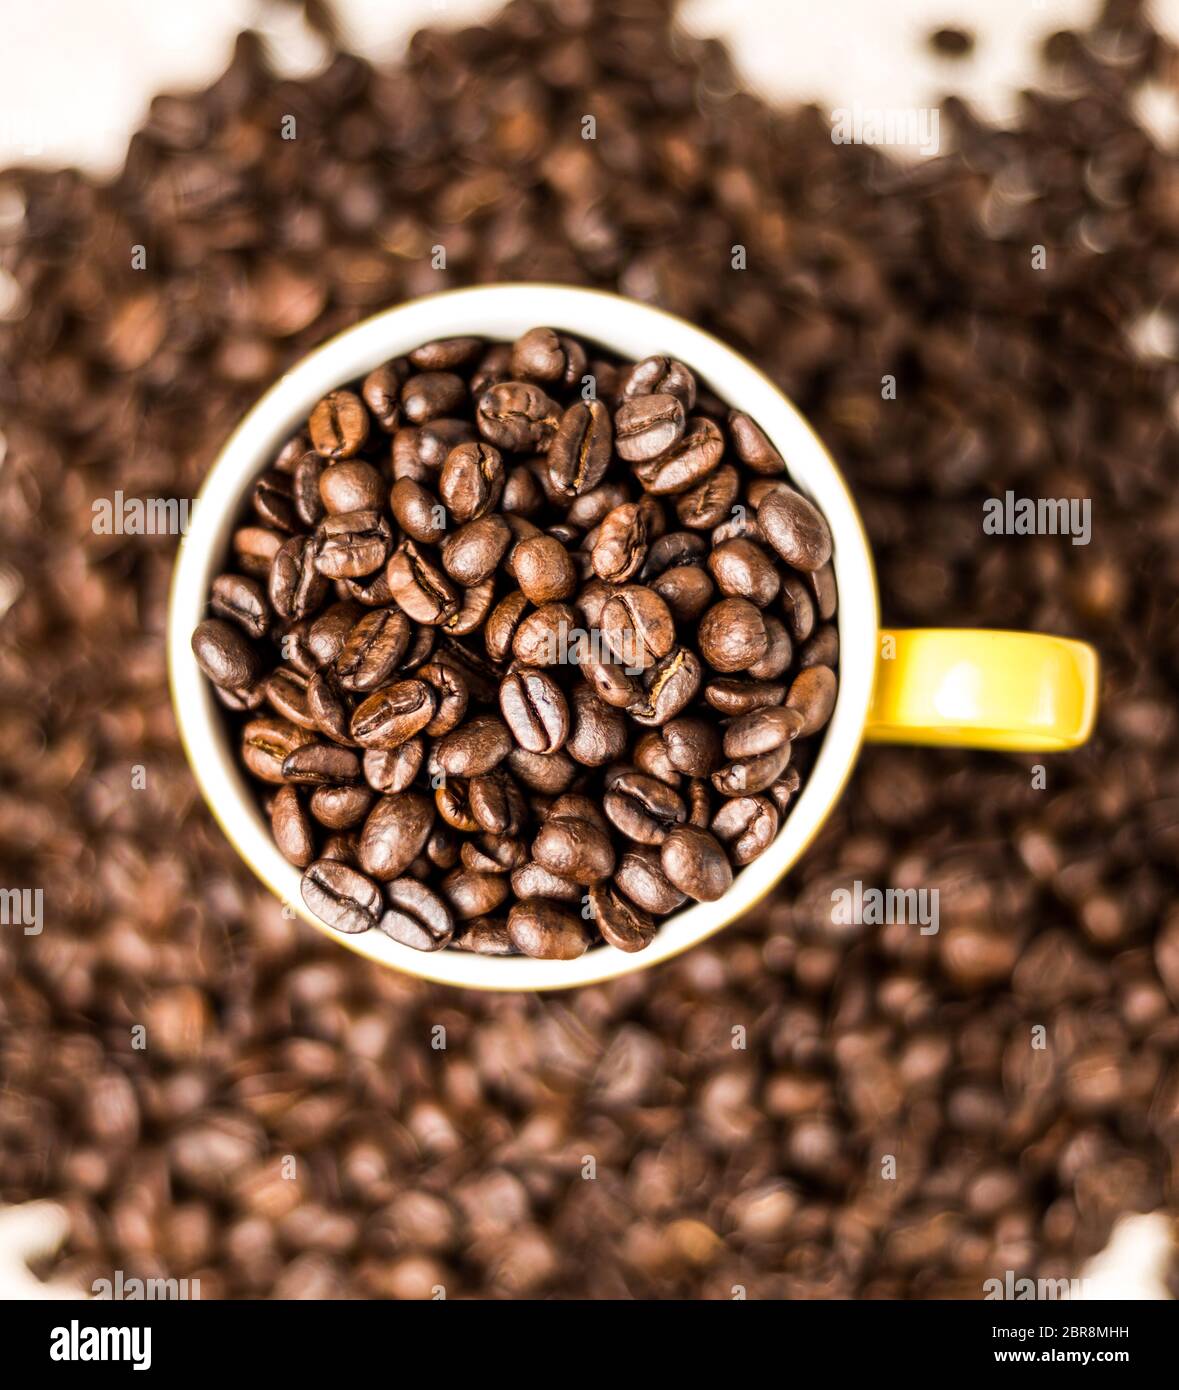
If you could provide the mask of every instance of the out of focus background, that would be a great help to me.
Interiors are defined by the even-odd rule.
[[[1077,1279],[1074,1296],[1168,1296],[1179,1193],[1179,748],[1176,584],[1179,580],[1179,6],[1130,3],[724,3],[720,0],[533,0],[159,5],[45,0],[0,22],[0,902],[0,1292],[35,1294],[39,1276],[82,1291],[113,1277],[200,1279],[201,1297],[981,1297],[993,1278]],[[1094,642],[1106,666],[1098,739],[1067,760],[873,748],[814,852],[758,913],[682,959],[612,985],[552,998],[466,996],[380,973],[304,929],[254,883],[203,810],[177,743],[164,680],[163,619],[175,537],[95,534],[92,503],[115,495],[191,497],[229,429],[278,372],[332,332],[400,299],[456,284],[526,278],[603,285],[685,314],[748,353],[797,399],[846,471],[873,537],[888,620],[1050,629]],[[830,893],[851,882],[939,889],[942,930],[831,926]],[[982,501],[1005,493],[1090,500],[1093,541],[983,535]],[[17,921],[13,891],[42,894],[38,923]]]

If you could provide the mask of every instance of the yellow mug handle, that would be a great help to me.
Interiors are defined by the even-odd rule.
[[[1089,739],[1096,715],[1099,669],[1097,653],[1089,644],[1046,634],[973,629],[913,629],[881,631],[874,692],[865,733],[867,741],[1032,752],[1062,751],[1078,747]]]

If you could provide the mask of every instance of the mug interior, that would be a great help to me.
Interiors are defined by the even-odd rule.
[[[170,682],[180,735],[199,786],[215,818],[250,867],[284,904],[319,931],[373,961],[431,981],[465,987],[505,990],[559,989],[606,981],[666,960],[708,937],[752,907],[800,857],[818,831],[850,775],[865,728],[874,677],[879,624],[877,592],[868,542],[848,488],[819,438],[786,396],[759,370],[719,340],[672,314],[607,292],[544,284],[503,284],[442,292],[387,310],[341,333],[297,363],[252,408],[226,443],[198,496],[188,534],[181,542],[171,591],[167,643]],[[811,772],[770,848],[736,875],[731,889],[717,902],[695,904],[662,921],[650,947],[633,955],[602,944],[573,961],[481,956],[457,950],[418,952],[374,930],[358,935],[341,935],[314,916],[301,900],[299,871],[282,857],[230,743],[222,710],[191,653],[190,634],[205,616],[209,585],[223,567],[248,489],[285,441],[303,425],[312,407],[328,391],[366,375],[373,367],[432,339],[469,334],[510,341],[538,323],[568,332],[634,361],[658,352],[683,360],[727,405],[750,414],[781,453],[793,482],[811,497],[830,523],[838,594],[839,684],[836,705]]]

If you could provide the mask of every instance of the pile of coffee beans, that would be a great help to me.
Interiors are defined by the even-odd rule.
[[[906,168],[867,146],[832,144],[828,112],[772,109],[743,91],[719,44],[673,33],[663,0],[516,1],[486,27],[425,31],[389,70],[341,53],[308,82],[275,78],[254,35],[207,92],[159,98],[110,185],[68,171],[0,173],[0,887],[44,889],[43,931],[0,925],[0,1202],[60,1199],[71,1221],[60,1277],[200,1277],[202,1297],[638,1297],[981,1297],[986,1278],[1074,1276],[1128,1211],[1179,1213],[1179,733],[1174,593],[1179,581],[1175,320],[1179,168],[1143,121],[1179,73],[1179,57],[1132,3],[1109,0],[1092,29],[1050,39],[1044,89],[1026,94],[1011,129],[991,129],[959,101],[942,103],[942,155]],[[869,747],[827,828],[771,901],[699,949],[610,985],[537,998],[446,991],[377,968],[281,913],[207,815],[176,739],[162,645],[175,536],[95,532],[95,499],[193,496],[234,423],[278,373],[331,333],[391,303],[452,284],[547,278],[619,290],[692,318],[750,357],[794,397],[844,468],[871,533],[887,621],[1052,630],[1095,642],[1104,666],[1098,737],[1067,758]],[[982,503],[1006,492],[1092,499],[1092,540],[984,535]],[[831,890],[864,885],[940,888],[940,930],[832,924]]]
[[[323,398],[253,487],[250,515],[234,535],[233,570],[216,577],[192,650],[226,706],[243,713],[234,732],[246,770],[275,791],[266,800],[277,847],[302,873],[302,898],[323,922],[349,935],[377,928],[410,947],[572,960],[597,941],[634,953],[652,942],[659,920],[691,900],[715,901],[776,836],[809,754],[835,705],[837,641],[830,533],[821,514],[785,480],[785,462],[754,421],[703,391],[685,364],[659,354],[624,365],[562,332],[539,326],[509,344],[462,336],[426,343]]]

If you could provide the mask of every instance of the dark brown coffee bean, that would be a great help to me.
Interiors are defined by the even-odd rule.
[[[534,861],[528,861],[512,872],[510,878],[512,891],[519,900],[532,897],[547,898],[569,903],[581,903],[584,892],[583,886],[569,879],[553,873]]]
[[[624,482],[605,482],[579,495],[567,499],[565,514],[567,523],[584,531],[590,531],[601,524],[610,512],[630,501],[630,490]]]
[[[839,646],[837,629],[831,624],[825,624],[816,630],[810,639],[803,647],[799,655],[799,666],[804,669],[823,665],[833,668],[837,664]]]
[[[334,667],[326,667],[314,673],[309,679],[307,687],[307,707],[316,729],[337,743],[353,745],[355,741],[350,732],[351,705],[349,698],[340,683]]]
[[[239,575],[225,574],[214,579],[211,589],[209,605],[214,614],[235,623],[251,638],[258,640],[265,636],[270,624],[270,616],[265,589],[257,580]]]
[[[490,577],[484,581],[461,591],[461,601],[458,612],[443,624],[444,632],[456,636],[462,636],[479,630],[484,624],[494,602],[495,580]]]
[[[612,660],[630,673],[645,671],[670,652],[675,642],[675,624],[667,605],[654,591],[643,586],[626,586],[615,593],[603,607],[599,624],[601,635]]]
[[[765,608],[778,594],[781,582],[778,570],[764,550],[753,541],[737,539],[726,542],[714,548],[708,559],[708,567],[722,595],[747,599],[760,608]]]
[[[416,677],[431,686],[435,694],[436,702],[434,715],[423,731],[434,739],[448,734],[460,724],[465,716],[470,702],[470,692],[469,687],[461,672],[445,661],[439,660],[426,663],[417,670]]]
[[[267,700],[278,716],[306,729],[315,729],[317,725],[308,700],[308,678],[292,668],[278,667],[265,681]]]
[[[673,568],[686,565],[704,564],[708,553],[708,544],[702,536],[691,531],[675,531],[663,535],[654,540],[650,547],[641,572],[642,579],[647,582]]]
[[[488,656],[495,662],[503,662],[509,657],[515,634],[529,606],[527,599],[518,589],[503,597],[489,614],[484,631],[485,644]]]
[[[534,612],[529,614],[516,626],[512,641],[511,654],[518,663],[527,666],[541,666],[575,664],[578,657],[576,634],[588,637],[578,626],[577,616],[568,605],[561,603],[547,603]]]
[[[364,820],[371,808],[375,799],[371,789],[362,785],[317,786],[309,796],[309,808],[316,821],[330,829],[337,830],[347,830],[358,825]]]
[[[785,464],[779,452],[775,449],[759,426],[747,415],[738,411],[730,411],[728,418],[729,430],[736,453],[743,464],[753,472],[764,475],[775,475],[785,472]]]
[[[309,430],[313,447],[323,457],[335,460],[353,457],[364,445],[368,437],[369,418],[362,400],[351,391],[339,390],[331,393],[318,403],[310,415]]]
[[[357,578],[373,574],[386,563],[392,543],[391,529],[384,518],[377,511],[360,511],[327,516],[317,529],[315,563],[320,573],[334,579]]]
[[[466,401],[466,385],[461,377],[451,372],[436,371],[413,374],[405,381],[401,391],[402,415],[414,425],[421,425],[433,420],[454,415]]]
[[[454,520],[461,524],[477,519],[494,510],[499,503],[504,490],[505,473],[501,455],[497,449],[483,442],[462,443],[448,454],[439,478],[439,494]]]
[[[792,663],[794,651],[793,643],[784,625],[770,614],[762,613],[767,637],[767,648],[765,654],[747,668],[750,676],[757,680],[776,680],[786,672]]]
[[[408,740],[393,749],[367,749],[363,754],[362,765],[365,782],[378,793],[391,794],[403,791],[413,783],[421,769],[425,755],[425,744],[419,736]]]
[[[320,479],[325,470],[324,461],[315,453],[309,450],[300,461],[292,476],[292,501],[295,512],[303,527],[315,527],[323,517],[325,511],[320,494]]]
[[[302,619],[318,609],[327,595],[327,580],[318,567],[318,556],[315,542],[305,536],[294,536],[284,542],[276,554],[270,570],[268,590],[271,604],[280,617],[290,620]]]
[[[768,636],[760,610],[745,598],[726,598],[713,605],[705,614],[699,625],[698,638],[701,655],[716,670],[726,673],[746,670],[765,656],[768,646]]]
[[[779,809],[768,795],[750,795],[730,799],[723,802],[713,818],[709,827],[716,838],[725,846],[734,866],[743,867],[761,855],[769,846],[779,830]]]
[[[515,836],[522,830],[527,817],[527,808],[519,786],[509,774],[501,770],[491,773],[472,776],[469,786],[469,802],[472,815],[484,831],[497,835]]]
[[[704,689],[704,696],[707,703],[722,714],[728,716],[739,716],[767,706],[779,705],[785,697],[787,688],[784,684],[771,681],[753,681],[730,679],[716,679],[708,682]]]
[[[526,898],[514,905],[508,915],[508,934],[515,949],[526,955],[542,959],[573,959],[583,954],[589,945],[589,935],[580,917],[559,907],[552,900],[541,898]]]
[[[650,507],[641,503],[625,503],[608,513],[601,523],[592,550],[591,559],[594,572],[600,579],[609,584],[624,584],[639,572],[648,554],[648,523],[652,514]]]
[[[805,642],[810,636],[815,624],[815,606],[807,585],[797,575],[787,574],[782,577],[781,602],[787,625],[793,641],[797,643]]]
[[[233,538],[233,551],[238,567],[250,576],[264,579],[268,577],[273,560],[285,537],[278,530],[257,526],[246,526],[235,531]]]
[[[683,776],[673,765],[670,760],[660,732],[654,731],[643,735],[634,746],[634,761],[637,768],[672,787],[679,787],[683,780]]]
[[[813,504],[799,493],[783,486],[769,493],[757,508],[758,524],[766,538],[786,563],[799,570],[812,571],[824,566],[831,557],[831,538],[826,522]]]
[[[421,951],[433,951],[445,947],[454,936],[455,920],[447,902],[437,893],[413,878],[401,877],[386,884],[385,894],[390,907],[381,917],[378,925],[381,931],[400,943]]]
[[[411,541],[404,541],[389,560],[386,573],[393,600],[406,614],[417,622],[432,625],[443,624],[459,612],[458,592],[449,578]]]
[[[408,374],[408,368],[404,359],[394,359],[373,369],[364,380],[361,393],[364,402],[382,430],[390,434],[397,430],[401,422],[400,395],[402,386]]]
[[[424,729],[433,717],[436,709],[436,698],[433,690],[424,680],[409,679],[384,687],[369,696],[352,712],[349,729],[352,738],[365,748],[393,749]]]
[[[659,917],[666,916],[686,902],[687,896],[672,884],[662,869],[658,849],[643,844],[629,847],[623,852],[613,881],[629,900],[642,909]]]
[[[380,888],[364,874],[342,862],[322,859],[308,866],[302,877],[301,891],[304,902],[316,916],[337,931],[348,934],[362,933],[377,925],[383,912],[384,904]]]
[[[252,495],[252,501],[255,512],[264,526],[288,534],[299,530],[299,520],[294,504],[292,476],[271,469],[263,474],[255,485]]]
[[[652,775],[633,771],[624,771],[610,777],[603,801],[603,810],[610,823],[627,838],[642,844],[660,845],[672,826],[685,823],[688,808],[676,790]]]
[[[534,604],[539,605],[570,597],[576,589],[577,577],[572,561],[565,546],[551,536],[539,536],[518,542],[512,553],[513,572],[517,583],[528,600]]]
[[[395,481],[390,493],[390,509],[399,526],[413,540],[423,544],[435,544],[445,536],[447,528],[446,508],[421,482],[403,476]]]
[[[480,917],[460,924],[451,943],[454,948],[482,955],[503,956],[517,954],[508,934],[506,918]]]
[[[729,518],[740,493],[740,475],[732,465],[721,465],[695,487],[677,496],[675,504],[676,515],[682,525],[698,530],[710,530]]]
[[[660,850],[660,864],[669,881],[687,896],[699,901],[714,901],[723,896],[732,883],[732,868],[722,846],[711,833],[694,827],[681,825],[672,829],[662,843]]]
[[[443,567],[451,579],[464,586],[478,585],[495,574],[512,540],[512,532],[503,517],[493,514],[467,523],[443,541],[441,551]]]
[[[350,633],[363,614],[361,607],[351,601],[333,603],[319,613],[307,628],[306,643],[317,668],[334,664],[344,647]]]
[[[700,483],[720,464],[724,449],[724,440],[719,429],[712,421],[702,417],[696,417],[688,421],[678,441],[660,454],[637,464],[633,471],[647,491],[656,495],[675,495],[687,491]]]
[[[510,893],[510,884],[506,875],[476,873],[466,869],[456,869],[441,880],[440,890],[456,920],[466,920],[487,916],[504,903]]]
[[[698,619],[711,603],[715,592],[713,584],[706,571],[698,565],[672,567],[650,581],[650,588],[663,598],[677,624],[689,624]]]
[[[599,486],[609,464],[613,443],[614,429],[609,412],[600,400],[574,402],[562,414],[547,453],[547,476],[555,493],[561,497],[577,497]]]
[[[477,400],[476,421],[480,434],[494,446],[512,452],[545,452],[554,438],[561,416],[561,408],[538,386],[530,382],[506,381],[489,386]]]
[[[506,471],[503,493],[499,505],[502,513],[524,519],[538,513],[544,504],[545,499],[543,491],[535,475],[525,465],[514,465]]]
[[[719,765],[721,758],[721,739],[714,723],[706,718],[684,716],[670,721],[663,726],[661,740],[670,763],[677,771],[694,778],[706,778]],[[736,756],[728,751],[726,734],[726,756]]]
[[[385,608],[366,613],[353,627],[334,662],[341,684],[345,689],[358,692],[369,692],[381,686],[396,669],[408,647],[412,630],[411,623],[402,611]]]
[[[725,765],[712,775],[711,781],[714,788],[723,796],[741,796],[763,792],[780,778],[790,759],[792,751],[791,742],[787,740],[778,746],[762,753],[735,759]]]
[[[786,707],[769,707],[741,716],[728,726],[724,733],[723,746],[725,756],[731,759],[742,759],[773,751],[794,740],[802,731],[805,721],[798,710]]]
[[[654,394],[667,394],[677,397],[682,403],[685,410],[692,410],[696,401],[696,381],[691,371],[681,362],[662,356],[654,355],[641,360],[623,374],[619,384],[620,394],[625,399]]]
[[[641,908],[630,902],[613,885],[598,884],[590,889],[589,899],[594,921],[602,937],[609,945],[626,952],[636,952],[648,946],[654,938],[656,927],[654,918]]]
[[[410,790],[391,796],[381,796],[368,816],[360,833],[358,852],[360,867],[374,878],[383,881],[399,878],[422,851],[434,822],[435,809],[429,798],[418,792]]]
[[[361,774],[360,758],[351,750],[337,745],[313,742],[293,749],[283,761],[282,772],[285,781],[299,785],[325,785],[359,781]]]
[[[472,810],[469,785],[465,779],[454,777],[444,780],[435,790],[435,805],[438,813],[447,825],[466,834],[478,833],[481,827]]]
[[[266,782],[279,784],[284,782],[283,765],[288,755],[294,750],[314,742],[313,734],[283,719],[265,717],[252,720],[242,730],[242,758],[248,770],[256,777]]]
[[[262,659],[244,635],[240,627],[219,619],[205,619],[195,629],[191,641],[192,651],[202,671],[217,686],[226,690],[237,690],[253,685],[262,673]]]
[[[513,748],[512,736],[507,726],[493,715],[476,715],[443,737],[437,748],[437,762],[446,774],[468,778],[483,776],[499,765]]]
[[[413,349],[408,355],[409,362],[420,371],[453,371],[472,365],[485,350],[487,345],[481,338],[467,335],[435,340]]]
[[[579,763],[592,767],[603,766],[622,757],[626,749],[627,732],[625,719],[619,711],[606,703],[585,683],[575,686],[571,695],[571,728],[564,750]]]
[[[580,344],[550,328],[539,327],[528,331],[511,346],[511,371],[519,379],[558,383],[568,387],[574,385],[586,369],[586,356]]]
[[[585,886],[609,877],[613,870],[615,861],[614,851],[608,834],[589,821],[571,817],[553,817],[544,823],[532,845],[532,859],[551,872]]]
[[[351,460],[324,468],[317,476],[317,490],[324,510],[333,515],[379,510],[385,499],[386,485],[377,469],[362,460]],[[305,523],[311,525],[318,521],[317,517]]]
[[[697,697],[702,679],[702,668],[694,652],[689,647],[677,646],[643,675],[643,694],[625,708],[631,719],[644,727],[659,727],[678,715]]]
[[[798,711],[803,721],[797,736],[803,738],[812,736],[825,726],[833,712],[837,691],[837,683],[833,670],[824,666],[814,666],[801,671],[792,684],[786,697],[787,706]]]
[[[516,743],[525,751],[537,754],[551,754],[561,749],[569,733],[569,713],[564,694],[551,676],[542,670],[522,668],[509,672],[500,685],[499,702],[503,717]]]
[[[837,589],[833,565],[829,562],[816,570],[808,572],[806,577],[814,593],[819,618],[826,623],[833,618],[837,607]]]
[[[683,403],[678,397],[664,393],[631,397],[623,401],[614,416],[615,448],[620,457],[629,462],[648,462],[664,454],[680,440],[685,428],[685,412]]]
[[[284,858],[297,867],[306,868],[316,857],[314,829],[307,811],[300,800],[297,790],[292,786],[283,786],[277,791],[271,811],[271,825],[275,841]]]

